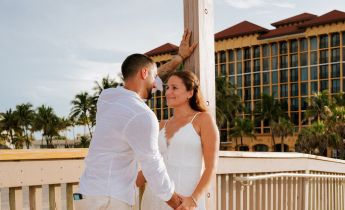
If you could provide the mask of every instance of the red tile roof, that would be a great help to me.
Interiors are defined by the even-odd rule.
[[[292,17],[275,22],[270,25],[277,27],[290,24],[301,22],[308,21],[313,19],[317,17],[316,15],[308,13],[303,13]]]
[[[215,34],[215,39],[216,41],[222,39],[232,38],[233,37],[246,35],[250,34],[261,33],[268,31],[267,29],[252,23],[247,21],[244,21],[224,30],[219,32]]]
[[[156,48],[145,53],[145,55],[150,56],[159,55],[157,54],[172,53],[177,53],[178,49],[178,46],[175,45],[170,43],[166,43],[166,44],[160,46]]]
[[[281,36],[294,34],[301,33],[305,31],[306,30],[302,28],[298,28],[298,26],[292,25],[293,26],[282,27],[275,29],[269,31],[269,32],[262,35],[258,37],[258,40],[266,39],[270,38],[279,37]]]
[[[337,10],[333,10],[333,11],[327,13],[323,15],[306,22],[298,26],[301,27],[308,27],[320,25],[337,22],[340,21],[345,21],[345,13]]]

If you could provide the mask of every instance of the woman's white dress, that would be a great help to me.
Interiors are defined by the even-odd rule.
[[[192,123],[196,115],[192,118],[192,121],[180,128],[171,138],[168,146],[165,131],[165,127],[159,131],[159,149],[163,157],[169,176],[173,181],[175,185],[175,192],[184,196],[190,196],[195,189],[201,177],[203,168],[203,160],[201,140],[200,137],[195,130]],[[168,205],[153,194],[148,185],[146,187],[142,200],[142,210],[172,210]],[[198,206],[195,210],[205,210],[205,196],[201,196],[198,202]]]

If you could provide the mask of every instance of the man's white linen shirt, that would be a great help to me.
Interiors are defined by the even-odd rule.
[[[138,168],[138,162],[140,162],[142,170],[150,188],[155,192],[158,197],[165,201],[170,200],[174,191],[174,184],[170,179],[158,148],[158,141],[159,125],[156,116],[139,96],[138,94],[122,87],[105,89],[98,98],[97,107],[96,126],[89,150],[88,154],[85,160],[85,170],[80,180],[80,187],[79,192],[84,195],[110,196],[134,206],[136,189],[135,184]]]

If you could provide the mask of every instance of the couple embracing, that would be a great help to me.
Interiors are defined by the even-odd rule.
[[[218,130],[212,117],[209,113],[201,94],[198,79],[194,74],[188,71],[173,72],[182,62],[192,54],[197,44],[189,45],[191,33],[186,30],[183,36],[179,49],[179,53],[158,69],[152,59],[142,54],[134,54],[127,57],[121,67],[125,86],[107,89],[102,92],[97,103],[96,127],[85,163],[85,170],[80,180],[79,197],[75,204],[77,210],[131,210],[135,200],[136,185],[141,187],[147,182],[141,205],[141,210],[159,210],[172,209],[185,210],[194,209],[205,210],[205,192],[211,181],[216,169],[218,147],[219,141]],[[165,94],[168,107],[173,108],[174,116],[167,120],[162,120],[159,124],[156,117],[143,100],[151,98],[153,90],[157,88],[159,78],[168,77]],[[138,162],[141,166],[141,171],[138,172]]]

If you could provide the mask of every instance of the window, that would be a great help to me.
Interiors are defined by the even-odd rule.
[[[291,41],[290,42],[290,53],[296,53],[298,50],[298,44],[297,40],[293,40]]]
[[[249,48],[245,48],[244,51],[244,59],[250,59],[251,57],[251,49]]]
[[[311,52],[310,55],[310,62],[313,66],[313,64],[318,64],[318,61],[317,52]]]
[[[244,80],[244,84],[246,87],[251,86],[251,76],[252,75],[248,74],[244,76],[245,82]]]
[[[317,50],[317,38],[315,37],[311,37],[310,40],[310,44],[311,50]]]
[[[234,63],[231,63],[228,65],[229,69],[229,75],[235,75],[235,68]]]
[[[286,70],[281,70],[280,73],[280,82],[283,83],[287,82],[288,80],[288,71]]]
[[[308,49],[308,44],[307,39],[304,38],[300,40],[300,50],[301,52],[309,50]]]
[[[280,93],[281,97],[287,97],[288,95],[288,87],[285,83],[284,85],[280,85]]]
[[[288,57],[286,56],[280,56],[280,68],[287,68],[288,66]]]
[[[277,55],[278,51],[278,48],[276,43],[273,43],[272,45],[271,43],[272,55],[273,56]]]
[[[254,76],[254,86],[259,85],[260,85],[260,73],[255,73]]]
[[[263,93],[269,95],[270,95],[270,87],[268,86],[264,86],[263,89]]]
[[[280,42],[280,54],[287,54],[288,50],[287,46],[287,42],[285,40],[284,42]]]
[[[313,94],[318,92],[318,82],[313,82],[309,83],[311,84],[311,93]]]
[[[235,84],[235,76],[230,76],[230,82],[231,84]]]
[[[272,58],[272,70],[278,69],[278,59],[279,58],[276,57]]]
[[[298,98],[292,98],[290,102],[291,102],[290,109],[292,111],[298,111],[299,104],[298,103]]]
[[[290,67],[297,67],[298,65],[298,55],[296,54],[294,54],[290,56]]]
[[[335,33],[331,34],[331,46],[334,47],[341,45],[340,44],[340,37],[339,33]]]
[[[261,94],[260,93],[260,87],[255,87],[254,90],[254,99],[259,99]]]
[[[226,72],[226,64],[221,64],[221,74],[222,76],[226,76],[227,75]]]
[[[280,99],[280,101],[281,107],[283,111],[287,111],[288,109],[288,100],[286,99]]]
[[[220,54],[220,63],[225,63],[226,61],[226,52],[225,51],[221,51]]]
[[[242,76],[237,76],[237,85],[238,87],[242,87]]]
[[[242,74],[242,64],[243,63],[239,62],[237,64],[237,74]]]
[[[257,59],[255,60],[254,61],[254,72],[256,72],[260,71],[260,61],[261,60]]]
[[[228,60],[230,61],[234,61],[234,51],[232,50],[228,50]]]
[[[252,89],[248,88],[243,89],[245,90],[245,92],[244,95],[245,93],[244,98],[246,100],[251,100],[251,90]]]
[[[278,82],[278,72],[277,71],[273,71],[272,74],[272,84],[277,84]]]
[[[332,49],[331,53],[332,51],[331,60],[333,62],[339,62],[340,60],[340,49],[338,48],[334,49]]]
[[[301,96],[305,96],[308,95],[308,84],[309,83],[305,82],[300,84]]]
[[[328,65],[324,65],[320,66],[320,76],[319,74],[320,79],[324,79],[328,78]]]
[[[328,35],[321,35],[320,38],[320,49],[327,48],[328,48]]]
[[[320,51],[320,64],[324,63],[328,63],[328,50],[324,50]]]
[[[270,82],[270,73],[268,72],[264,72],[263,75],[263,84],[269,84]]]
[[[166,107],[163,111],[164,111],[163,115],[164,113],[164,119],[168,119],[169,117],[168,107],[167,109]]]
[[[267,57],[270,56],[270,49],[268,45],[266,44],[267,45],[263,45],[263,57]]]
[[[320,83],[320,91],[327,90],[328,90],[328,80],[321,80]]]
[[[265,71],[270,69],[269,63],[270,59],[268,58],[264,58],[263,61],[263,70]]]
[[[259,58],[260,56],[260,46],[255,46],[254,49],[254,56],[252,57],[256,58]]]
[[[302,68],[301,68],[300,72],[301,76],[300,74],[301,81],[305,81],[308,80],[308,68],[306,67]]]
[[[296,68],[292,69],[290,71],[290,82],[297,82],[298,80],[298,69]]]
[[[308,106],[308,98],[301,98],[301,108],[302,110],[306,110]],[[303,118],[302,119],[303,121]]]
[[[342,32],[342,45],[345,46],[345,32]]]
[[[340,64],[332,64],[332,73],[331,71],[332,78],[336,77],[340,77]]]
[[[301,66],[305,66],[308,65],[308,54],[306,53],[300,53],[300,64]]]
[[[290,95],[293,96],[298,96],[298,84],[297,83],[293,83],[292,85],[291,83],[291,91]]]
[[[275,98],[279,97],[278,96],[278,86],[276,85],[272,85],[272,96]]]
[[[236,55],[238,56],[236,56],[238,61],[242,60],[242,49],[237,49],[236,51]]]
[[[251,60],[247,60],[249,61],[245,61],[244,64],[244,69],[245,73],[247,73],[251,72]]]
[[[314,66],[315,67],[311,67],[311,80],[317,80],[318,78],[318,67]]]
[[[332,88],[331,89],[332,93],[339,93],[340,91],[340,80],[338,79],[334,80],[332,80]]]

